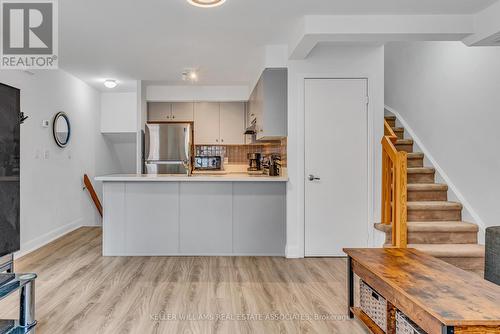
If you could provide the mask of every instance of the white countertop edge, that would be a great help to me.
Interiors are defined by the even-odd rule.
[[[118,174],[114,175],[99,176],[94,178],[96,181],[111,182],[287,182],[289,177],[283,176],[274,177],[266,176],[252,176],[245,174],[204,175],[185,176],[169,175],[151,175],[129,174]]]

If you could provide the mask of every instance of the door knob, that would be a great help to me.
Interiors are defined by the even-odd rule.
[[[308,180],[311,181],[320,180],[320,179],[319,177],[315,177],[315,176],[311,174],[311,175],[308,176]]]

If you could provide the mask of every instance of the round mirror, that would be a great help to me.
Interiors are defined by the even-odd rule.
[[[56,113],[53,123],[53,135],[56,142],[59,147],[64,147],[68,145],[71,135],[71,128],[69,119],[67,115],[63,112]]]

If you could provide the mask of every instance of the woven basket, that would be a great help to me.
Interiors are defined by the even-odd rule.
[[[409,319],[401,312],[397,310],[396,315],[396,334],[426,334],[426,332],[425,332]]]
[[[360,280],[360,304],[361,308],[366,315],[371,319],[385,332],[387,332],[387,301],[368,285],[364,282]]]

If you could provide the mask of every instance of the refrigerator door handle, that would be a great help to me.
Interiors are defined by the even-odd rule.
[[[150,130],[148,125],[147,123],[145,127],[144,144],[144,155],[143,159],[145,160],[149,157],[150,153]]]
[[[166,165],[174,165],[185,164],[188,162],[185,160],[174,160],[170,161],[146,161],[146,164]]]

